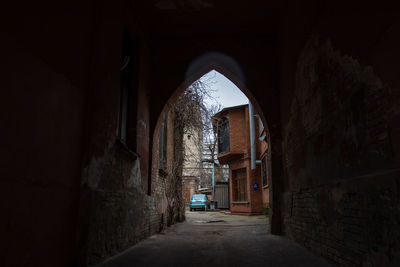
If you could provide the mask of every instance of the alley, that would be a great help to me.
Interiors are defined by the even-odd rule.
[[[305,249],[298,246],[287,238],[269,234],[266,216],[242,216],[228,215],[218,212],[186,211],[186,222],[173,225],[161,234],[157,234],[103,263],[100,267],[127,266],[275,266],[329,266],[325,261],[313,255]]]

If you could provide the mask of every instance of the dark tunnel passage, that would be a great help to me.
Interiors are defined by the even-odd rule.
[[[332,264],[340,266],[398,266],[400,262],[400,180],[400,52],[400,15],[394,4],[330,1],[255,1],[251,3],[208,0],[181,1],[169,0],[144,1],[120,0],[111,3],[86,1],[60,1],[56,3],[45,0],[33,3],[8,3],[4,11],[1,35],[2,71],[2,153],[0,173],[1,211],[0,244],[1,266],[94,266],[166,228],[165,208],[157,197],[158,183],[152,166],[159,151],[157,143],[163,109],[194,81],[212,69],[219,71],[245,92],[268,127],[268,155],[270,162],[269,230],[272,235],[282,235]]]

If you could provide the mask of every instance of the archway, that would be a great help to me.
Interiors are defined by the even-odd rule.
[[[271,168],[271,139],[267,121],[264,113],[258,102],[246,85],[246,78],[239,64],[232,58],[224,54],[215,52],[209,52],[193,60],[187,69],[183,82],[178,87],[169,98],[158,117],[157,123],[152,134],[153,138],[152,155],[152,167],[151,177],[149,183],[151,188],[151,184],[158,183],[157,178],[160,174],[160,173],[156,165],[160,165],[160,155],[163,156],[159,144],[164,139],[160,137],[165,130],[166,120],[166,115],[176,101],[180,94],[194,82],[213,70],[219,73],[229,80],[240,90],[246,95],[249,100],[249,102],[253,104],[258,116],[265,128],[265,132],[264,139],[268,145],[266,156],[268,159],[268,185],[271,192],[269,196],[270,210],[271,219],[274,214],[273,197],[272,187],[273,189],[273,178]],[[271,229],[271,233],[277,233],[278,231]],[[276,224],[271,223],[271,228]],[[259,164],[262,164],[261,159]]]

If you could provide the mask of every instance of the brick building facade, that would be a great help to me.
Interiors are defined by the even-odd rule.
[[[231,213],[235,214],[254,215],[263,213],[264,209],[269,208],[268,168],[268,161],[267,152],[268,144],[265,137],[266,133],[259,116],[255,116],[254,130],[255,130],[256,143],[255,147],[257,164],[254,170],[251,167],[251,153],[250,132],[249,105],[242,105],[225,108],[213,116],[216,131],[218,132],[218,159],[220,163],[229,164],[230,174],[230,207]]]

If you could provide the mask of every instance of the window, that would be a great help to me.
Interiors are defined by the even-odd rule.
[[[262,178],[263,186],[266,186],[268,184],[267,177],[267,166],[266,162],[267,160],[267,156],[266,156],[262,158]]]
[[[258,116],[259,127],[259,136],[261,136],[264,130],[264,126],[262,121],[260,117],[259,116],[260,115],[256,115]]]
[[[136,152],[136,134],[137,112],[137,98],[139,74],[139,60],[140,50],[139,41],[133,38],[125,28],[123,38],[120,74],[120,85],[121,89],[120,98],[119,130],[118,131],[119,139],[132,151]]]
[[[225,153],[230,151],[230,137],[229,124],[229,120],[225,117],[223,117],[218,123],[218,153]]]
[[[246,168],[242,168],[244,169],[233,170],[232,172],[233,180],[232,178],[233,188],[233,201],[238,202],[246,202],[247,200],[247,179]]]
[[[165,175],[166,174],[167,152],[167,119],[164,113],[163,114],[163,119],[160,130],[159,139],[159,170],[161,175]]]

